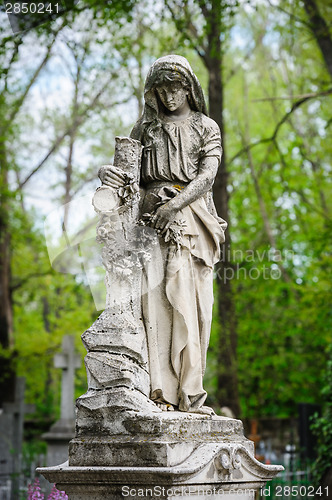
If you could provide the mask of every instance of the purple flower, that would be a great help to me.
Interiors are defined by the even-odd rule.
[[[28,486],[28,495],[27,500],[45,500],[45,497],[40,487],[40,483],[38,478],[36,478],[33,484],[34,485],[30,484]],[[47,498],[47,500],[68,500],[68,497],[64,491],[59,491],[56,487],[56,485],[54,484],[51,492]]]
[[[64,491],[59,491],[54,484],[52,490],[50,494],[47,498],[47,500],[68,500],[68,497]]]
[[[39,479],[37,478],[36,478],[33,485],[29,485],[28,490],[28,500],[44,500],[44,495],[41,490],[40,485]]]

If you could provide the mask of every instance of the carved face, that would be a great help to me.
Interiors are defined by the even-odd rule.
[[[179,108],[184,105],[187,100],[188,91],[182,86],[181,82],[177,81],[167,82],[161,85],[157,86],[156,90],[161,101],[166,108],[171,112],[175,111]]]

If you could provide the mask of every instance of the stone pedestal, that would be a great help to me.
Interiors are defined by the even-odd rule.
[[[88,434],[87,428],[79,428],[75,438],[70,442],[69,453],[69,466],[132,466],[138,464],[142,467],[175,467],[189,460],[195,453],[198,457],[205,454],[205,450],[210,450],[226,443],[234,448],[235,445],[241,445],[249,454],[253,454],[253,443],[244,437],[242,422],[238,420],[221,417],[179,412],[146,413],[125,412],[121,415],[117,414],[108,415],[107,426],[103,426],[103,430],[97,434],[93,424]]]
[[[55,482],[58,489],[66,491],[70,500],[101,499],[146,498],[218,498],[226,494],[228,500],[236,499],[250,500],[255,498],[255,492],[264,486],[267,480],[273,479],[284,467],[275,465],[263,465],[254,458],[254,444],[244,437],[242,421],[223,417],[174,412],[150,413],[124,412],[109,417],[101,433],[97,436],[94,432],[94,423],[89,437],[86,428],[78,432],[69,447],[69,462],[53,467],[37,469],[51,482]]]
[[[51,481],[55,481],[59,490],[65,490],[70,500],[122,500],[127,497],[136,500],[144,498],[154,499],[159,498],[170,500],[176,498],[191,498],[195,500],[204,500],[209,499],[216,500],[224,497],[228,500],[255,500],[256,494],[262,487],[262,479],[255,480],[254,473],[248,472],[249,479],[241,481],[214,481],[201,483],[196,481],[194,467],[181,470],[182,475],[175,475],[178,471],[167,469],[156,468],[152,471],[142,467],[132,468],[92,467],[88,468],[76,467],[69,467],[67,463],[49,469],[46,476]],[[267,471],[265,480],[270,479],[271,471]]]

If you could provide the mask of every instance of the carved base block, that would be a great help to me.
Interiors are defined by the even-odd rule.
[[[67,462],[57,467],[41,468],[36,470],[41,473],[51,482],[55,482],[58,489],[66,492],[70,500],[122,500],[126,497],[136,500],[143,498],[160,498],[170,500],[177,498],[190,498],[194,500],[219,500],[224,496],[229,500],[254,500],[257,492],[265,486],[266,479],[257,478],[249,481],[237,482],[209,482],[209,477],[205,483],[199,483],[193,479],[187,482],[178,481],[176,475],[170,475],[170,471],[157,469],[152,470],[141,467],[135,468],[93,467],[69,467]]]
[[[191,497],[196,499],[219,498],[221,494],[227,494],[227,500],[253,500],[257,490],[284,468],[276,465],[263,465],[254,458],[253,443],[244,437],[242,421],[223,417],[202,415],[178,412],[145,413],[131,412],[124,412],[119,414],[111,414],[108,423],[108,434],[88,435],[82,431],[71,441],[69,462],[60,466],[38,469],[49,481],[57,484],[58,489],[66,491],[70,500],[100,499],[104,498],[118,500],[127,496],[131,498],[158,498]]]
[[[153,467],[135,466],[109,467],[97,466],[93,467],[71,466],[66,463],[56,467],[42,468],[36,470],[41,473],[51,482],[55,482],[58,489],[63,490],[68,494],[70,500],[100,499],[104,498],[116,500],[129,496],[133,498],[175,498],[173,497],[203,499],[210,498],[217,499],[223,494],[227,495],[227,499],[253,500],[257,490],[264,487],[266,481],[276,476],[284,468],[276,465],[263,465],[256,460],[243,445],[223,442],[218,444],[210,443],[201,445],[185,460],[181,464],[171,467]]]
[[[76,438],[71,441],[69,464],[77,466],[127,466],[139,464],[143,466],[158,467],[166,467],[178,465],[188,458],[201,444],[222,442],[227,441],[240,444],[253,454],[253,443],[245,438],[243,434],[243,426],[241,421],[224,417],[176,412],[143,413],[133,412],[117,412],[111,411],[106,414],[104,409],[104,413],[96,421],[89,419],[77,420],[77,429]],[[113,401],[116,397],[112,391]],[[96,417],[93,410],[91,416]],[[78,415],[82,415],[79,409]]]

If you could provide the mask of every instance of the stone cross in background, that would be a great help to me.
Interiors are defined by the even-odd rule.
[[[75,353],[74,338],[72,335],[64,335],[62,342],[62,353],[57,353],[54,357],[54,367],[62,369],[61,398],[61,411],[60,420],[75,419],[74,404],[74,380],[75,370],[81,366],[81,356]]]
[[[47,465],[53,465],[66,461],[68,456],[68,446],[69,442],[74,436],[75,423],[74,402],[74,382],[75,370],[81,366],[81,356],[75,353],[74,340],[74,335],[64,335],[62,342],[62,351],[54,356],[54,367],[62,369],[61,396],[61,408],[60,419],[52,425],[49,431],[41,437],[48,443],[47,458]]]

